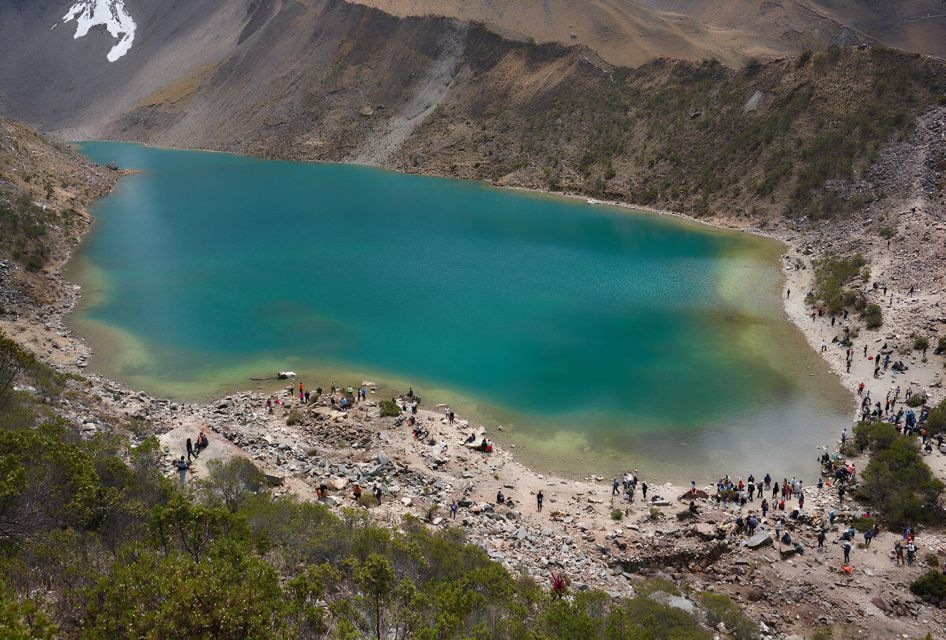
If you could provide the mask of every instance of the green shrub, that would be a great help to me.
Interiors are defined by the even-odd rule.
[[[865,323],[865,326],[869,329],[876,329],[882,326],[883,322],[882,311],[880,306],[876,304],[868,304],[862,313],[861,316]]]
[[[887,447],[900,436],[895,427],[889,423],[878,421],[859,422],[854,428],[852,441],[856,443],[857,453],[863,452],[868,449],[875,450],[879,450]]]
[[[930,434],[935,435],[941,433],[946,432],[946,399],[937,406],[931,409],[926,423],[926,427]]]
[[[831,627],[826,626],[818,629],[811,635],[811,640],[833,640],[833,631]]]
[[[946,575],[939,571],[930,571],[917,579],[909,586],[912,593],[927,602],[938,605],[946,600]]]
[[[860,274],[862,269],[866,267],[866,261],[860,253],[850,257],[827,257],[815,263],[815,299],[826,306],[830,313],[838,313],[853,305],[857,296],[847,288],[848,284]]]
[[[389,400],[381,400],[379,403],[380,415],[383,417],[395,417],[401,415],[401,409],[396,402]]]
[[[670,595],[681,596],[682,593],[677,585],[670,580],[658,578],[640,579],[634,583],[635,592],[641,595],[646,596],[658,592],[666,593]]]
[[[855,517],[852,522],[852,526],[858,531],[862,533],[874,528],[877,522],[876,518],[870,517]]]
[[[699,600],[703,607],[710,625],[715,627],[721,623],[725,625],[731,637],[737,640],[755,640],[761,636],[760,629],[757,624],[745,616],[728,596],[710,592],[699,593]]]
[[[619,509],[614,509],[611,513],[611,517],[613,520],[618,521],[622,520],[624,516],[623,512]]]
[[[906,402],[907,406],[912,408],[916,408],[922,406],[926,401],[926,397],[923,393],[918,393],[911,396]]]
[[[913,442],[898,436],[889,441],[875,440],[876,447],[872,446],[870,460],[862,475],[862,481],[856,494],[875,508],[888,526],[898,529],[906,525],[939,523],[943,520],[943,510],[937,505],[944,488],[943,483],[937,479],[922,458]],[[883,435],[883,430],[873,427],[872,431]],[[886,425],[892,430],[893,425]]]
[[[934,553],[928,553],[924,559],[926,564],[931,567],[936,568],[940,568],[940,560],[938,555]]]
[[[7,640],[52,640],[59,637],[56,626],[50,621],[48,617],[35,603],[28,599],[21,599],[1,581],[0,583],[0,635]]]
[[[917,351],[921,351],[925,354],[929,347],[929,341],[928,337],[922,336],[918,336],[914,338],[913,349]]]
[[[287,416],[286,423],[288,426],[292,426],[302,424],[304,420],[304,414],[301,410],[297,408],[292,408]]]

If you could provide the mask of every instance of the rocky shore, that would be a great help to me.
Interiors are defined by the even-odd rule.
[[[849,637],[917,637],[946,628],[946,613],[914,599],[907,587],[926,567],[897,567],[891,556],[896,533],[883,532],[870,548],[853,551],[854,574],[840,573],[839,531],[859,509],[840,502],[833,488],[817,489],[814,478],[805,478],[805,507],[796,521],[785,517],[785,528],[804,553],[773,543],[774,518],[763,519],[753,541],[736,529],[737,516],[760,515],[756,501],[739,511],[696,497],[697,515],[688,510],[687,488],[661,483],[659,478],[640,478],[651,486],[646,499],[627,504],[611,493],[611,477],[560,478],[527,469],[499,444],[490,454],[465,448],[462,441],[480,425],[446,420],[442,407],[422,405],[415,418],[430,434],[418,441],[405,423],[380,415],[377,393],[348,411],[335,410],[327,397],[304,405],[284,391],[281,404],[269,414],[264,394],[237,393],[207,404],[180,404],[148,395],[84,371],[90,350],[63,325],[63,317],[79,302],[79,289],[64,281],[61,270],[72,245],[66,245],[56,264],[41,276],[46,295],[23,294],[20,268],[10,262],[2,263],[4,307],[0,330],[70,377],[53,410],[74,423],[83,435],[118,431],[134,441],[157,434],[171,475],[171,461],[184,453],[184,442],[202,431],[211,442],[189,469],[191,482],[206,477],[208,461],[247,457],[270,477],[276,493],[289,492],[314,500],[320,483],[330,487],[325,501],[332,509],[361,508],[350,495],[355,482],[369,492],[376,485],[382,489],[381,505],[369,508],[372,517],[396,527],[407,514],[436,527],[456,527],[510,570],[534,575],[541,583],[553,572],[569,575],[574,589],[597,588],[617,595],[643,589],[683,610],[695,608],[687,593],[714,590],[730,595],[773,637],[803,636],[822,624],[843,624]],[[885,325],[879,332],[862,332],[863,340],[905,342],[913,331],[937,329],[943,314],[942,246],[946,233],[940,200],[917,202],[925,234],[921,249],[908,244],[918,217],[906,204],[894,219],[903,240],[901,258],[890,259],[883,243],[865,229],[837,228],[833,236],[822,227],[764,230],[792,247],[786,258],[787,311],[815,348],[839,330],[822,317],[811,320],[803,295],[811,287],[812,259],[829,251],[859,246],[880,278],[897,294],[885,311]],[[860,360],[848,375],[837,350],[823,354],[849,389],[862,380],[881,398],[893,382],[927,390],[934,399],[942,395],[942,358],[922,362],[918,353],[904,354],[911,367],[901,379],[865,377],[871,365]],[[918,541],[922,554],[946,554],[943,532],[923,532]],[[815,537],[832,509],[839,515],[829,528],[827,550],[817,551]],[[495,504],[498,491],[512,499],[512,506]],[[544,510],[537,510],[536,493],[545,495]],[[927,262],[908,258],[931,250]],[[454,500],[460,505],[455,519],[448,508]],[[715,470],[735,477],[743,470]],[[309,389],[325,381],[303,381]],[[913,297],[905,293],[917,283]],[[764,471],[764,460],[753,466]]]

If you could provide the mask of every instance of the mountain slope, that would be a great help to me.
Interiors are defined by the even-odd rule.
[[[163,9],[129,0],[125,4],[138,26],[134,48],[112,64],[102,59],[114,41],[103,32],[102,43],[85,42],[57,29],[41,35],[26,27],[29,12],[59,15],[54,3],[10,6],[22,25],[21,41],[47,52],[26,70],[0,66],[0,87],[9,111],[64,136],[135,140],[168,146],[208,148],[290,159],[370,162],[397,169],[494,180],[511,185],[558,189],[716,216],[759,218],[830,216],[858,209],[884,193],[883,185],[870,178],[870,169],[888,144],[911,131],[915,120],[937,106],[946,92],[946,63],[884,48],[839,48],[732,69],[715,62],[658,61],[633,69],[611,66],[586,47],[539,44],[504,38],[479,24],[438,17],[404,18],[340,0],[228,0],[224,2],[165,0]],[[62,62],[84,46],[93,51],[85,66]],[[41,85],[17,83],[31,75],[45,78]]]
[[[661,57],[697,61],[714,57],[731,66],[738,66],[751,57],[769,58],[832,45],[874,42],[925,54],[946,57],[946,4],[941,0],[907,0],[895,2],[863,0],[730,0],[725,2],[698,0],[588,0],[580,3],[567,0],[509,0],[499,3],[488,0],[353,0],[401,16],[443,15],[482,22],[499,33],[518,38],[588,46],[614,65],[637,66]]]

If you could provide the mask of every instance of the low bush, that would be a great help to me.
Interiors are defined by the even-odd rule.
[[[913,395],[905,401],[908,407],[915,408],[922,406],[926,401],[926,395],[917,393]]]
[[[852,522],[852,526],[858,531],[862,533],[874,528],[877,522],[876,518],[870,517],[855,517]]]
[[[395,417],[401,415],[401,409],[394,401],[388,400],[381,400],[379,403],[380,415],[383,417]]]
[[[865,323],[866,328],[871,329],[876,329],[882,326],[883,322],[883,314],[880,306],[876,304],[868,304],[861,314],[861,316]]]
[[[616,521],[618,521],[622,520],[624,515],[622,511],[619,509],[614,509],[611,513],[611,518]]]
[[[911,584],[910,589],[913,594],[925,601],[937,605],[941,605],[946,602],[946,575],[939,571],[929,571]]]
[[[891,424],[879,423],[862,423],[855,427],[855,440],[870,450],[870,459],[862,475],[862,481],[857,490],[858,497],[870,503],[879,513],[881,518],[889,527],[897,529],[918,524],[931,524],[943,521],[944,513],[938,502],[944,487],[924,461],[913,441],[899,435]]]
[[[304,420],[304,414],[301,410],[297,408],[292,408],[287,416],[286,423],[288,426],[292,426],[301,424]]]
[[[866,265],[866,261],[860,254],[850,257],[827,257],[817,262],[815,266],[815,299],[826,306],[830,313],[838,313],[854,304],[857,294],[848,288],[849,283],[858,276]]]
[[[933,435],[946,432],[946,399],[937,406],[931,409],[926,423],[926,427],[929,433]]]
[[[925,354],[929,347],[929,338],[924,336],[918,336],[914,338],[913,349],[917,351],[921,351]]]
[[[711,626],[716,627],[721,623],[725,625],[730,637],[736,640],[755,640],[761,636],[760,629],[758,625],[744,615],[730,598],[724,595],[710,592],[704,592],[699,595],[699,600],[705,611],[707,620]]]

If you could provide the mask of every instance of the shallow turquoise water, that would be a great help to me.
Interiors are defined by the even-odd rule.
[[[264,161],[224,154],[165,150],[120,143],[86,143],[80,150],[93,159],[143,171],[123,179],[114,193],[94,206],[98,223],[76,259],[76,273],[90,294],[73,324],[95,345],[94,368],[137,387],[187,400],[250,384],[248,378],[287,368],[301,372],[309,387],[376,377],[391,389],[411,383],[430,401],[447,400],[478,419],[504,422],[504,434],[528,461],[565,471],[592,465],[608,472],[631,466],[678,475],[694,464],[731,467],[762,455],[774,456],[786,469],[810,468],[825,433],[833,435],[847,407],[844,393],[782,315],[774,243],[668,219],[561,199],[499,190],[484,184],[395,174],[364,167]]]

